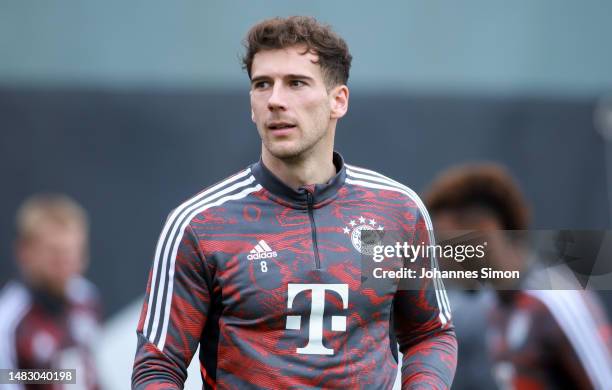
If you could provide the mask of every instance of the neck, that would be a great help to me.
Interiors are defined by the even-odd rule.
[[[66,299],[66,286],[58,284],[50,283],[46,283],[40,280],[33,278],[24,278],[25,283],[28,285],[31,290],[35,292],[40,296],[44,297],[48,297],[51,302],[53,300],[62,301]]]
[[[314,184],[322,184],[328,182],[336,173],[336,169],[333,163],[333,148],[317,153],[308,151],[305,155],[290,159],[283,159],[277,158],[272,155],[262,146],[262,160],[265,166],[277,177],[288,186],[297,189],[302,186]]]

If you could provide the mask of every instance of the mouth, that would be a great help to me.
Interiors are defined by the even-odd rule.
[[[289,122],[271,122],[267,124],[267,128],[274,131],[275,130],[286,130],[291,129],[296,127],[296,125]]]

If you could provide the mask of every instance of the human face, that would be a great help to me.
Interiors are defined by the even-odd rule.
[[[348,89],[344,86],[338,86],[328,91],[320,65],[316,63],[317,55],[306,51],[306,47],[300,45],[282,49],[264,50],[255,54],[251,69],[251,85],[250,98],[253,121],[256,125],[264,147],[264,151],[281,160],[296,159],[315,149],[333,149],[333,136],[337,119],[345,114],[348,101]]]
[[[506,246],[501,223],[498,219],[492,212],[476,208],[467,208],[459,210],[438,210],[432,216],[437,238],[442,242],[446,241],[457,242],[457,238],[477,235],[478,244],[486,241],[488,244],[487,252]],[[469,242],[459,242],[466,245]]]
[[[63,225],[49,221],[45,221],[39,225],[31,235],[20,242],[18,255],[23,273],[30,283],[39,288],[59,296],[63,295],[69,281],[74,277],[81,274],[84,270],[86,255],[86,234],[81,225],[74,223]]]
[[[453,242],[463,245],[467,244],[478,245],[486,244],[484,251],[484,257],[479,261],[467,261],[460,264],[453,262],[447,262],[446,264],[464,269],[478,270],[484,266],[490,267],[496,270],[507,271],[521,270],[524,266],[525,257],[522,246],[511,240],[498,217],[490,211],[476,207],[459,210],[443,210],[435,212],[432,216],[437,238],[442,242]],[[506,289],[514,287],[514,282],[510,279],[491,279],[490,283],[497,288]],[[458,241],[457,237],[466,237],[469,233],[476,234],[476,238]]]

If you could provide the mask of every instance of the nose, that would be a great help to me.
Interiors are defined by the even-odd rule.
[[[268,109],[271,111],[283,110],[284,111],[287,107],[282,85],[278,85],[281,83],[275,83],[268,100]]]

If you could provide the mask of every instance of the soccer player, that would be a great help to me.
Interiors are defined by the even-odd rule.
[[[76,369],[76,384],[68,385],[81,389],[98,389],[99,385],[94,365],[92,343],[95,339],[100,318],[100,306],[97,291],[93,285],[82,277],[87,261],[87,245],[88,227],[87,216],[83,208],[71,199],[63,195],[39,194],[24,201],[17,214],[17,229],[16,256],[22,280],[9,282],[0,293],[0,369]],[[64,388],[57,384],[0,385],[0,389],[55,389]]]
[[[231,389],[258,388],[392,388],[396,375],[395,336],[403,355],[402,385],[404,389],[450,389],[456,363],[456,341],[443,286],[435,280],[417,291],[398,291],[396,282],[385,289],[361,289],[361,230],[400,230],[406,240],[433,240],[429,215],[417,195],[409,188],[378,173],[346,164],[333,147],[337,121],[347,113],[349,97],[348,78],[351,59],[346,43],[329,28],[308,17],[271,18],[253,26],[247,35],[244,65],[250,79],[251,114],[262,141],[260,161],[199,193],[171,212],[160,235],[137,330],[138,344],[132,379],[134,389],[181,389],[186,377],[186,369],[199,344],[201,373],[205,388]]]
[[[493,374],[501,389],[610,389],[612,385],[612,343],[609,323],[597,298],[588,290],[531,290],[525,285],[531,278],[527,277],[514,282],[509,279],[492,284],[498,289],[495,294],[496,300],[488,316],[487,344],[493,363]],[[512,269],[527,270],[529,251],[517,240],[519,236],[511,237],[503,234],[502,230],[527,230],[529,217],[528,208],[519,187],[503,167],[492,164],[473,164],[454,168],[442,173],[433,183],[424,198],[431,213],[437,233],[449,230],[476,230],[487,236],[486,261],[497,269]]]

